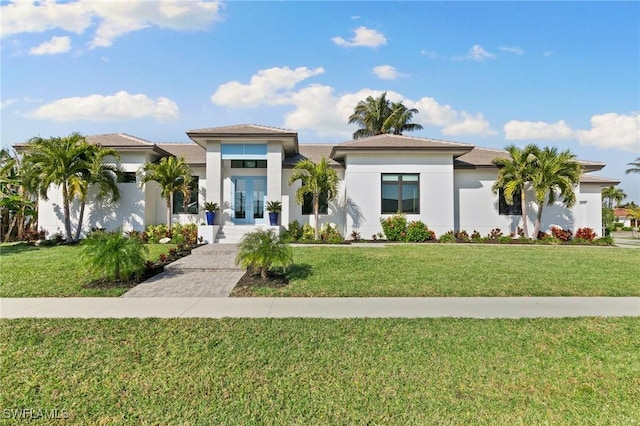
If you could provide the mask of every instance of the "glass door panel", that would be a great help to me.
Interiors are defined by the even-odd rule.
[[[253,213],[253,219],[264,219],[264,202],[266,190],[266,179],[258,177],[253,179],[252,191]]]

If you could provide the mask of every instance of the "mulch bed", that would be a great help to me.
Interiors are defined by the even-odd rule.
[[[277,288],[281,288],[288,285],[289,281],[287,277],[283,275],[275,273],[269,273],[269,274],[266,280],[262,279],[261,275],[252,271],[246,271],[244,275],[240,279],[231,293],[235,296],[253,296],[252,289],[262,287]]]

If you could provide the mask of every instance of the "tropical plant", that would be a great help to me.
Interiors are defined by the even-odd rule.
[[[238,246],[238,251],[235,262],[249,271],[254,271],[260,273],[262,279],[266,280],[270,271],[277,267],[281,267],[285,271],[293,262],[293,257],[291,248],[271,229],[265,230],[259,229],[255,231],[245,234]]]
[[[8,150],[4,148],[0,150],[0,220],[4,242],[8,241],[12,236],[14,229],[17,229],[17,237],[21,240],[23,233],[27,230],[25,225],[27,216],[31,218],[30,225],[33,225],[37,216],[36,203],[30,198],[29,193],[22,180],[22,176],[24,169],[17,155],[13,155]]]
[[[613,208],[613,202],[615,202],[618,207],[622,200],[627,197],[626,193],[622,189],[614,187],[615,186],[612,186],[601,189],[602,196],[603,206],[610,208]]]
[[[24,182],[26,186],[35,189],[43,200],[48,200],[48,190],[53,185],[60,187],[62,191],[64,226],[67,241],[73,241],[70,217],[70,203],[80,194],[74,188],[78,180],[87,175],[91,165],[91,147],[83,136],[76,132],[66,137],[54,137],[47,139],[36,137],[27,142],[23,162],[25,169]]]
[[[353,114],[347,119],[349,124],[357,124],[361,127],[353,134],[353,139],[389,133],[400,135],[404,131],[410,131],[421,130],[423,127],[419,124],[411,122],[413,115],[418,113],[418,110],[414,108],[409,109],[401,102],[396,103],[389,101],[386,97],[386,91],[377,98],[369,96],[363,101],[361,101],[355,106]]]
[[[219,210],[219,206],[218,203],[212,202],[205,202],[203,205],[204,210],[208,212],[215,212]]]
[[[170,233],[171,231],[171,211],[174,193],[181,192],[186,200],[190,198],[190,187],[192,179],[191,175],[191,171],[184,157],[177,158],[172,156],[162,158],[158,163],[145,163],[138,171],[140,178],[140,185],[144,186],[149,182],[154,181],[158,183],[161,189],[161,196],[166,202],[167,226]]]
[[[137,238],[130,238],[125,236],[119,232],[106,232],[98,231],[90,234],[82,244],[82,255],[91,267],[102,271],[108,279],[119,280],[127,280],[136,275],[140,274],[144,268],[146,261],[144,256],[148,251],[147,247]]]
[[[301,181],[301,185],[296,192],[296,199],[299,204],[304,204],[305,195],[310,194],[312,197],[312,205],[315,219],[314,236],[317,241],[319,238],[319,202],[321,194],[325,196],[328,203],[337,197],[338,179],[336,171],[330,167],[328,160],[323,157],[320,162],[316,163],[308,159],[302,160],[295,165],[293,173],[289,179],[289,186],[297,181]]]
[[[627,174],[634,173],[640,173],[640,157],[637,157],[635,161],[629,163],[626,165],[632,166],[624,172]]]
[[[535,159],[531,177],[531,187],[534,194],[534,199],[538,207],[534,231],[535,236],[540,230],[544,205],[553,205],[559,198],[562,204],[569,208],[575,204],[576,200],[575,188],[579,182],[582,171],[582,165],[575,159],[575,155],[568,150],[560,152],[554,147],[545,147],[542,149],[536,149],[534,153]]]
[[[496,193],[502,188],[505,200],[508,205],[514,205],[514,194],[520,194],[521,210],[522,227],[525,238],[529,238],[527,221],[526,196],[526,192],[527,186],[531,180],[532,168],[537,148],[535,145],[527,145],[523,150],[512,144],[504,148],[510,154],[510,158],[497,158],[492,162],[499,167],[498,177],[492,188]]]
[[[96,197],[97,200],[104,200],[110,203],[115,203],[119,201],[120,197],[120,191],[117,184],[118,180],[118,176],[121,172],[120,168],[113,164],[104,164],[105,157],[111,156],[118,160],[120,159],[120,153],[114,149],[102,147],[98,145],[89,145],[86,152],[87,160],[87,169],[70,179],[70,191],[79,198],[80,206],[79,216],[75,238],[76,241],[80,238],[87,198],[90,190],[92,186],[98,186],[98,191]]]
[[[282,203],[279,201],[268,201],[266,205],[266,209],[268,212],[277,213],[281,212],[282,208]]]
[[[388,217],[380,219],[381,226],[383,230],[385,238],[389,241],[405,241],[407,233],[407,220],[405,215],[399,213]]]

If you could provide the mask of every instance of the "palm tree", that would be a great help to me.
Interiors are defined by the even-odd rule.
[[[628,163],[629,166],[633,166],[625,171],[626,174],[633,173],[640,173],[640,157],[637,157],[636,160],[630,163]]]
[[[292,252],[290,247],[271,229],[265,230],[260,229],[253,232],[245,234],[238,246],[238,252],[236,258],[236,264],[240,264],[244,268],[259,271],[262,279],[266,280],[268,276],[268,272],[275,266],[280,266],[285,269],[292,264]]]
[[[526,189],[531,180],[532,166],[534,158],[534,153],[537,147],[534,145],[527,145],[523,150],[514,145],[510,145],[505,148],[511,156],[511,159],[503,158],[496,158],[493,162],[499,167],[498,178],[492,188],[495,193],[503,188],[505,200],[509,205],[513,205],[514,201],[514,195],[519,192],[521,203],[522,226],[525,238],[529,238],[526,211]]]
[[[114,149],[102,147],[98,145],[90,145],[88,152],[88,167],[83,174],[74,177],[70,185],[73,193],[78,195],[80,202],[80,207],[79,218],[75,238],[77,241],[80,237],[87,197],[90,189],[94,184],[98,186],[97,200],[105,200],[111,203],[115,203],[119,201],[120,197],[120,191],[117,184],[117,180],[120,170],[116,165],[103,163],[104,158],[108,156],[112,156],[116,159],[120,159],[120,153]]]
[[[73,241],[70,219],[70,204],[77,194],[70,186],[74,181],[85,175],[90,166],[90,153],[91,147],[84,137],[76,132],[66,137],[54,137],[47,139],[37,137],[33,138],[28,142],[23,159],[26,171],[24,178],[25,186],[34,188],[43,200],[48,200],[48,189],[53,185],[60,187],[62,191],[63,201],[63,211],[65,232],[67,241]]]
[[[186,198],[190,191],[190,187],[192,179],[191,175],[191,171],[184,157],[175,158],[171,156],[162,158],[158,163],[146,163],[137,171],[140,176],[140,184],[143,186],[151,181],[155,181],[160,185],[162,198],[166,201],[167,213],[167,226],[170,233],[171,231],[171,210],[173,202],[173,195],[180,191]]]
[[[557,198],[561,197],[562,203],[569,208],[573,206],[576,200],[575,187],[579,182],[582,171],[582,167],[580,163],[574,159],[577,157],[568,150],[560,152],[554,147],[545,147],[542,149],[535,149],[533,153],[535,157],[531,171],[531,185],[538,208],[534,230],[534,235],[537,236],[540,230],[544,204],[550,205],[554,204]]]
[[[319,200],[321,194],[326,196],[327,203],[331,201],[337,196],[338,178],[336,172],[329,165],[327,158],[324,158],[317,164],[308,159],[303,160],[296,164],[293,173],[289,179],[289,185],[299,180],[301,181],[301,185],[296,192],[296,199],[302,206],[306,194],[311,194],[312,198],[312,204],[315,221],[315,240],[319,239]]]
[[[423,129],[421,125],[410,122],[414,114],[418,113],[417,108],[409,109],[400,102],[396,103],[390,102],[386,97],[386,92],[376,98],[369,96],[363,101],[358,102],[354,109],[354,113],[348,119],[349,124],[358,124],[361,128],[352,134],[355,139],[389,133],[400,134],[404,131],[411,131]]]
[[[616,188],[613,186],[602,189],[602,194],[603,202],[609,209],[613,208],[613,202],[615,201],[617,207],[623,199],[627,197],[626,193],[622,189]]]

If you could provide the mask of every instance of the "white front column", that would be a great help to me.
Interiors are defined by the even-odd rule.
[[[222,193],[222,163],[221,146],[220,141],[211,141],[207,141],[206,166],[206,187],[205,200],[209,202],[214,202],[219,204],[221,208],[224,208]]]
[[[282,145],[280,141],[268,141],[267,160],[267,201],[282,201],[282,162],[283,160]]]

